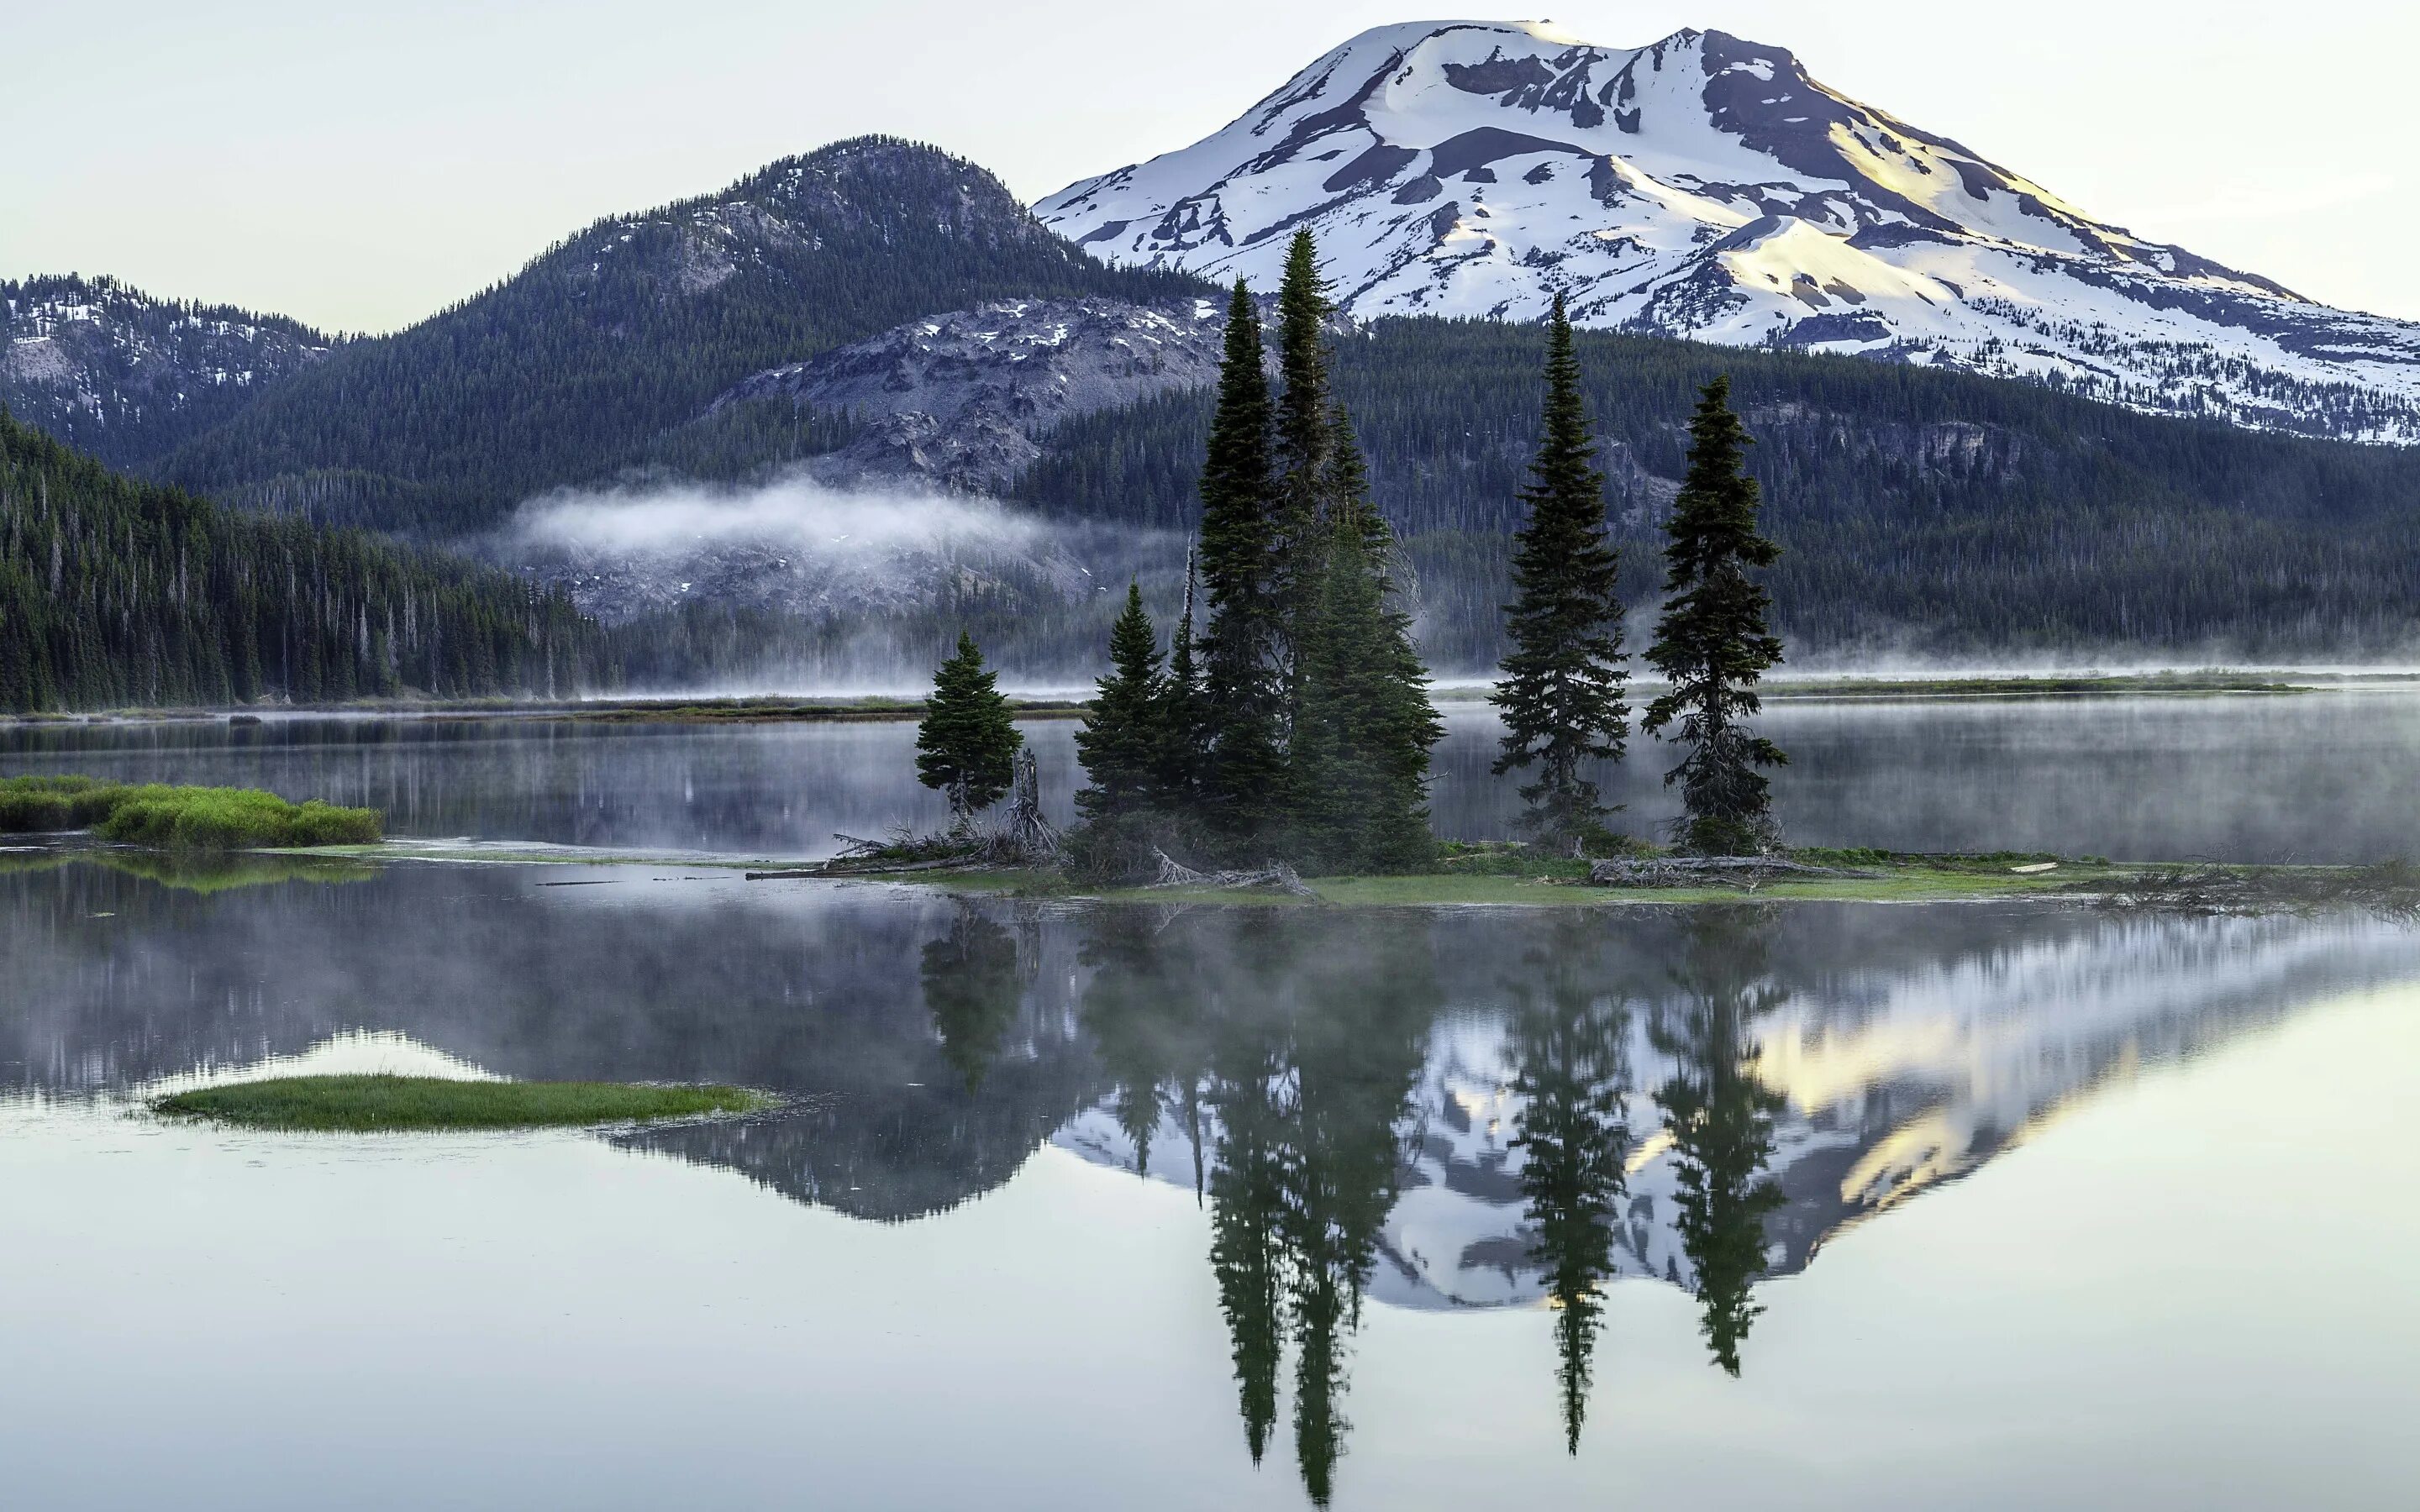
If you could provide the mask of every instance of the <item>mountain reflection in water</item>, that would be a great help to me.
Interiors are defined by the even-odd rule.
[[[1247,1449],[1257,1461],[1283,1431],[1313,1501],[1326,1502],[1348,1438],[1351,1347],[1366,1306],[1548,1305],[1567,1444],[1577,1452],[1610,1281],[1649,1277],[1693,1293],[1708,1356],[1724,1371],[1752,1369],[1757,1282],[1805,1268],[1827,1237],[1976,1168],[2103,1082],[2201,1049],[2327,995],[2420,977],[2420,937],[2368,919],[2146,918],[1996,905],[1400,911],[1115,907],[954,900],[923,889],[671,880],[662,870],[394,866],[334,888],[299,880],[204,894],[98,865],[0,872],[0,966],[13,1011],[0,1019],[0,1081],[43,1091],[103,1090],[298,1052],[354,1029],[397,1034],[504,1075],[741,1082],[800,1095],[782,1116],[620,1134],[627,1147],[730,1168],[796,1200],[885,1223],[926,1219],[1002,1184],[1046,1141],[1199,1195]]]

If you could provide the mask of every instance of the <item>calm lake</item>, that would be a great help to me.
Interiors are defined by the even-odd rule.
[[[900,885],[749,881],[670,853],[823,854],[831,836],[930,817],[904,782],[909,726],[603,727],[300,720],[0,732],[0,767],[235,782],[388,807],[400,834],[663,850],[654,865],[252,863],[220,875],[45,848],[0,852],[0,1503],[28,1506],[1133,1507],[2409,1505],[2402,1427],[2420,1413],[2418,1104],[2402,1074],[2420,1055],[2420,931],[2374,918],[2139,918],[2028,903],[1341,911],[972,902]],[[1781,704],[1767,724],[1796,759],[1776,785],[1798,841],[2310,860],[2420,855],[2420,697],[2327,695],[2055,703]],[[161,1122],[140,1110],[155,1090],[270,1071],[369,1068],[517,1076],[737,1081],[791,1096],[778,1114],[633,1134],[296,1137]],[[1484,714],[1455,716],[1436,802],[1446,833],[1500,829]],[[1662,814],[1652,746],[1621,786],[1641,824]],[[1063,798],[1068,725],[1029,725]]]

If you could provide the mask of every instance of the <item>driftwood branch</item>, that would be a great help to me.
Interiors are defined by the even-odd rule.
[[[1176,861],[1156,846],[1152,852],[1158,863],[1157,880],[1146,886],[1155,888],[1190,887],[1225,890],[1274,887],[1299,897],[1315,899],[1318,895],[1306,885],[1291,866],[1281,861],[1271,861],[1257,871],[1226,870],[1206,873]]]
[[[1042,866],[1059,862],[1064,850],[1061,833],[1044,814],[1039,794],[1038,768],[1031,749],[1019,749],[1012,764],[1012,789],[1008,812],[983,843],[985,859],[1007,865]]]

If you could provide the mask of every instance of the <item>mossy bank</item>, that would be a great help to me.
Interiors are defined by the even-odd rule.
[[[586,1125],[752,1113],[771,1107],[776,1100],[767,1093],[727,1086],[669,1086],[588,1082],[478,1081],[372,1073],[273,1078],[209,1088],[161,1097],[150,1105],[157,1114],[273,1131],[365,1133],[458,1130],[493,1130]]]

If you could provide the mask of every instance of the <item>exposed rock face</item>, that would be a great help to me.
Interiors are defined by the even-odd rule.
[[[0,283],[0,400],[18,417],[118,467],[130,466],[160,454],[185,437],[245,406],[255,393],[327,355],[331,339],[293,320],[233,308],[158,300],[108,278],[70,276]]]
[[[708,413],[730,405],[782,397],[853,417],[867,427],[845,450],[816,460],[814,473],[830,481],[915,479],[952,490],[985,492],[1005,488],[1040,453],[1035,440],[1063,419],[1135,402],[1168,389],[1206,385],[1217,378],[1225,313],[1214,301],[1190,299],[1154,305],[1094,298],[997,301],[909,323],[811,360],[755,375],[716,399]]]
[[[1643,49],[1594,47],[1534,23],[1408,23],[1368,31],[1314,62],[1226,129],[1190,147],[1069,187],[1037,204],[1038,216],[1101,259],[1274,284],[1292,231],[1312,228],[1347,312],[1537,319],[1559,289],[1580,324],[1735,345],[1776,345],[1940,365],[2061,386],[2139,409],[2348,440],[2420,443],[2420,325],[2325,308],[2278,285],[2102,222],[1964,147],[1827,89],[1785,49],[1686,29]]]

